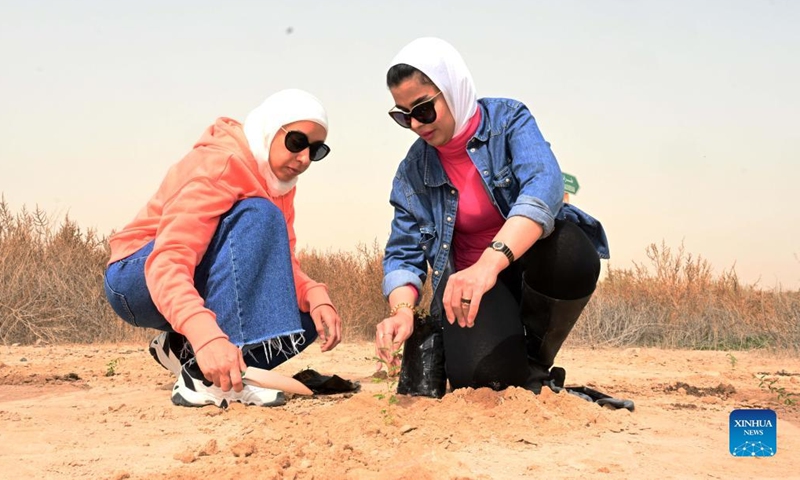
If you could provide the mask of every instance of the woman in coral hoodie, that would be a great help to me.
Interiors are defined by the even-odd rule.
[[[163,330],[150,344],[150,352],[161,365],[178,375],[172,398],[174,404],[190,406],[213,404],[224,407],[232,401],[265,406],[284,404],[283,392],[242,384],[241,372],[249,365],[269,369],[296,355],[319,336],[323,352],[333,349],[341,340],[341,320],[329,297],[326,286],[307,277],[295,257],[294,202],[297,178],[314,162],[321,160],[331,151],[325,142],[328,128],[327,114],[318,99],[306,92],[292,89],[276,93],[248,115],[243,125],[229,118],[220,118],[208,128],[190,152],[170,169],[156,193],[130,223],[110,238],[111,255],[105,277],[105,289],[109,303],[122,319],[135,326]]]

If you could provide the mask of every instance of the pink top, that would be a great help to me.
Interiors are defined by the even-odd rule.
[[[480,174],[467,153],[467,144],[477,130],[482,115],[479,108],[469,122],[465,130],[446,144],[437,148],[443,167],[450,181],[459,193],[454,235],[452,245],[456,272],[474,265],[506,221],[493,203],[481,179]]]

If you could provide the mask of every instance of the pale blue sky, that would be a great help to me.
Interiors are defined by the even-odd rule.
[[[794,192],[800,176],[800,92],[800,3],[788,0],[712,1],[460,1],[456,2],[390,1],[135,1],[0,1],[0,190],[13,209],[38,205],[59,219],[67,213],[81,225],[106,234],[128,222],[154,191],[169,166],[183,156],[209,123],[221,115],[241,120],[269,94],[286,87],[304,88],[319,96],[329,111],[331,156],[308,170],[298,183],[298,245],[325,250],[352,249],[359,243],[386,242],[391,216],[388,198],[392,175],[414,136],[396,126],[385,113],[394,103],[383,83],[386,65],[402,46],[418,36],[440,36],[457,46],[472,71],[479,96],[509,96],[527,103],[565,171],[576,175],[582,187],[572,202],[603,221],[611,244],[611,267],[627,268],[644,259],[646,245],[662,241],[708,259],[718,272],[734,266],[742,279],[766,287],[800,288],[800,202]]]

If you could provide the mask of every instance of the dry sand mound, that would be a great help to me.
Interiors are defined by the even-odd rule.
[[[739,352],[694,352],[647,349],[610,350],[566,349],[557,362],[567,368],[569,384],[584,384],[636,402],[636,412],[605,409],[568,394],[555,394],[547,390],[539,397],[516,387],[499,393],[486,389],[456,391],[439,400],[398,396],[392,403],[392,383],[374,378],[371,344],[345,344],[325,356],[314,347],[279,370],[289,375],[308,367],[361,382],[360,393],[293,398],[283,407],[266,409],[235,404],[225,411],[212,406],[194,409],[173,406],[168,398],[175,379],[152,360],[142,345],[0,347],[0,476],[4,478],[323,479],[464,479],[529,478],[788,478],[800,471],[800,407],[785,404],[800,392],[800,361],[787,355]],[[734,408],[773,408],[778,414],[778,455],[768,458],[734,458],[728,452],[728,416]],[[775,380],[771,391],[759,376]]]

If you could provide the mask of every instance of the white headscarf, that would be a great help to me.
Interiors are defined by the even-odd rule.
[[[328,132],[328,121],[326,112],[320,101],[310,93],[297,89],[286,89],[269,96],[263,103],[249,114],[244,122],[243,129],[251,151],[259,165],[259,171],[266,180],[270,193],[275,196],[280,196],[289,192],[296,184],[298,177],[286,182],[279,180],[275,175],[269,163],[269,152],[272,140],[283,125],[299,121],[311,121],[320,125]]]
[[[476,111],[477,107],[477,98],[473,79],[464,61],[459,53],[452,45],[441,39],[432,37],[423,37],[415,40],[404,47],[393,59],[390,67],[401,63],[409,65],[419,70],[429,77],[441,91],[455,121],[454,137],[462,132]]]

